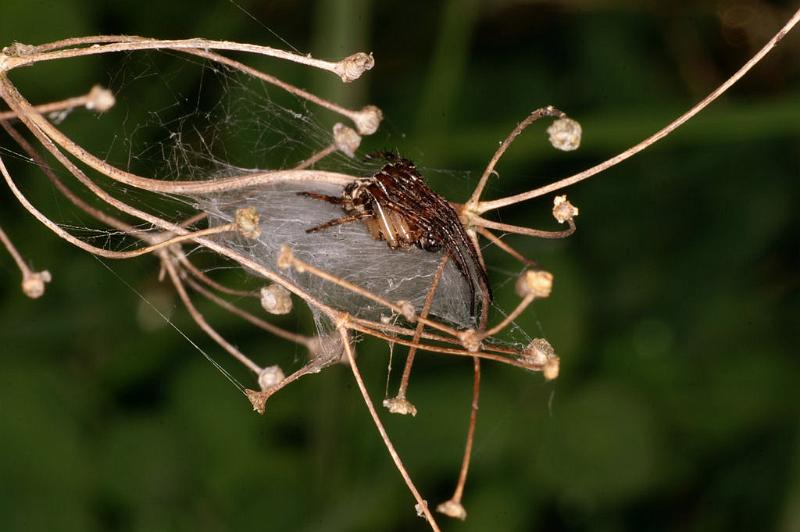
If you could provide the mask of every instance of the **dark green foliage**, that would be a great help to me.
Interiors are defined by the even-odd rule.
[[[723,99],[669,138],[637,157],[566,192],[581,211],[576,236],[564,242],[507,239],[555,274],[554,293],[518,320],[529,335],[548,337],[563,360],[561,376],[554,384],[512,368],[486,365],[474,458],[464,502],[470,515],[466,523],[444,523],[450,530],[553,531],[790,531],[800,529],[800,299],[799,219],[800,35],[793,35]],[[292,385],[269,401],[265,418],[253,414],[247,401],[174,330],[159,323],[130,286],[171,316],[178,327],[243,379],[244,375],[188,319],[150,258],[103,264],[55,238],[21,209],[3,186],[0,192],[0,223],[35,267],[51,270],[54,279],[43,299],[31,302],[17,290],[18,273],[4,251],[0,260],[0,531],[176,531],[279,530],[327,531],[424,530],[409,495],[381,445],[346,367],[336,367]],[[366,149],[395,148],[422,167],[469,171],[471,176],[429,171],[431,187],[462,202],[499,141],[533,108],[553,103],[584,124],[582,150],[567,154],[550,151],[540,125],[523,135],[508,153],[486,193],[491,197],[518,192],[573,173],[619,152],[666,124],[726,78],[789,16],[779,2],[747,4],[775,17],[751,18],[752,32],[720,27],[718,12],[737,2],[659,3],[653,11],[634,2],[495,2],[445,7],[419,2],[321,2],[240,2],[259,20],[299,49],[328,59],[363,49],[375,52],[377,68],[349,87],[334,86],[329,76],[257,59],[253,63],[348,104],[376,103],[388,119]],[[167,38],[198,36],[283,46],[270,32],[228,3],[3,0],[0,10],[0,41],[36,43],[91,33],[125,33]],[[420,355],[409,393],[421,413],[414,419],[390,418],[386,423],[422,492],[432,504],[449,498],[460,461],[470,399],[470,362]],[[121,56],[28,68],[14,78],[34,102],[72,96],[118,72]],[[202,307],[225,335],[257,358],[290,365],[303,353],[209,307]],[[76,217],[35,168],[8,157],[11,140],[0,135],[0,153],[40,206]],[[360,345],[360,359],[374,399],[383,397],[388,349],[375,341]],[[488,251],[499,306],[511,309],[516,299],[503,283],[520,268],[498,252]],[[504,210],[505,222],[548,225],[549,198]],[[109,145],[102,120],[75,112],[66,126],[103,146]],[[310,329],[311,321],[303,314],[283,323]]]

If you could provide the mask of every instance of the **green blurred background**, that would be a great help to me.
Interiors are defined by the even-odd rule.
[[[800,297],[800,219],[795,210],[800,198],[800,34],[792,36],[716,105],[646,153],[567,191],[580,210],[578,234],[565,241],[507,240],[556,274],[555,293],[518,321],[533,336],[547,336],[562,357],[562,375],[554,384],[510,367],[486,365],[472,471],[464,500],[470,518],[464,523],[443,521],[447,530],[558,531],[800,531]],[[171,314],[178,327],[229,367],[223,353],[203,337],[158,278],[154,258],[104,264],[58,240],[20,208],[3,188],[0,222],[36,268],[48,268],[55,278],[42,300],[30,301],[18,291],[18,272],[3,251],[0,261],[0,531],[221,531],[225,530],[398,531],[426,529],[374,430],[346,367],[336,367],[288,387],[270,401],[264,418],[173,329],[155,319],[135,291]],[[500,139],[532,109],[553,103],[584,125],[584,144],[579,152],[563,154],[546,147],[541,126],[524,135],[503,160],[489,195],[515,193],[583,169],[632,145],[680,114],[737,69],[791,14],[792,2],[746,0],[640,2],[619,0],[448,2],[240,1],[247,13],[229,2],[144,2],[85,0],[1,0],[0,41],[36,44],[76,35],[123,33],[172,38],[200,36],[282,46],[276,34],[301,50],[334,59],[361,49],[375,52],[377,68],[349,87],[299,68],[274,66],[284,77],[348,105],[378,104],[387,117],[374,145],[396,148],[424,167],[454,170],[431,175],[432,186],[462,202]],[[470,363],[427,356],[420,357],[409,395],[421,411],[416,418],[387,418],[388,428],[426,498],[433,504],[449,498],[460,460],[471,392]],[[25,71],[25,95],[37,102],[79,94],[95,82],[106,83],[119,56]],[[236,320],[203,306],[224,334],[263,362],[286,355],[286,348]],[[382,398],[388,360],[385,345],[362,344],[361,361],[374,399]],[[66,206],[35,167],[10,162],[41,205]],[[545,226],[550,199],[503,211],[503,221]],[[490,252],[491,277],[500,282],[519,268],[498,253]],[[90,135],[103,121],[75,115],[76,123]],[[501,289],[497,304],[510,310],[516,297]],[[285,323],[309,330],[308,316]],[[14,146],[0,135],[0,150]]]

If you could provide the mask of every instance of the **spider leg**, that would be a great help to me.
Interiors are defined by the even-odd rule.
[[[314,199],[325,201],[332,204],[339,205],[343,204],[344,200],[340,197],[322,194],[311,192],[298,192],[297,195],[308,197]]]
[[[364,212],[353,214],[340,217],[308,229],[304,232],[308,233],[317,232],[328,228],[353,222],[372,217],[372,214]]]

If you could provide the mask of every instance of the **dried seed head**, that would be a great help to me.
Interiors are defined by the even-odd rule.
[[[566,195],[562,195],[554,197],[553,215],[559,223],[564,223],[567,221],[572,219],[579,214],[579,209],[570,203],[567,199]]]
[[[260,414],[264,415],[266,401],[270,394],[263,391],[259,391],[250,389],[246,389],[245,393],[248,399],[251,403],[253,407],[253,410]]]
[[[87,110],[94,110],[101,113],[107,111],[115,105],[116,101],[114,95],[110,90],[99,85],[95,85],[89,92],[85,106]]]
[[[333,128],[334,143],[337,149],[349,157],[354,157],[356,151],[359,147],[362,139],[360,135],[353,129],[341,123],[336,123]]]
[[[458,519],[464,521],[467,516],[467,512],[461,503],[452,499],[437,505],[437,511],[449,517]]]
[[[556,379],[558,377],[560,369],[560,360],[558,356],[554,356],[549,359],[543,369],[543,375],[546,380],[549,381]]]
[[[373,68],[375,63],[373,55],[362,52],[358,52],[341,60],[337,65],[335,71],[341,78],[343,82],[347,83],[356,80],[365,72]]]
[[[545,298],[549,296],[552,290],[553,278],[552,274],[543,270],[526,270],[518,279],[516,283],[516,292],[521,297],[526,297],[531,294],[536,298]]]
[[[237,227],[237,231],[246,238],[254,239],[259,237],[261,232],[259,225],[259,216],[255,209],[251,207],[241,208],[236,210],[235,215],[235,223]]]
[[[582,132],[582,128],[578,122],[572,119],[564,117],[556,120],[548,127],[547,131],[551,145],[555,148],[564,151],[571,151],[577,149],[580,144]]]
[[[35,52],[36,47],[35,46],[18,42],[13,42],[12,44],[2,49],[2,52],[7,55],[13,57],[23,57],[31,54]]]
[[[396,398],[385,399],[383,402],[383,406],[388,409],[390,413],[404,415],[416,416],[417,412],[416,406],[405,398],[395,397]]]
[[[481,346],[481,338],[479,334],[473,329],[468,329],[458,334],[459,340],[464,348],[468,351],[472,352],[476,352],[480,350]]]
[[[291,250],[287,245],[281,246],[277,260],[277,266],[281,269],[287,269],[292,267],[294,260],[293,254]]]
[[[541,369],[547,364],[548,360],[555,356],[554,350],[551,344],[546,339],[540,338],[535,338],[530,343],[522,352],[523,357],[523,361],[533,369]]]
[[[542,371],[544,378],[549,381],[558,377],[560,366],[560,358],[556,355],[552,346],[548,341],[542,338],[536,338],[523,350],[521,360],[525,366],[532,370]]]
[[[378,129],[383,117],[381,110],[377,106],[368,105],[361,109],[353,118],[355,124],[358,132],[362,135],[370,135]]]
[[[45,285],[52,280],[51,274],[47,270],[40,272],[32,272],[24,276],[21,286],[23,291],[26,296],[32,299],[36,299],[42,296],[45,291]]]
[[[272,284],[267,286],[262,287],[260,291],[260,298],[261,306],[269,313],[279,315],[287,314],[291,312],[293,306],[291,294],[286,288],[278,284]]]
[[[262,369],[258,377],[258,382],[262,391],[267,391],[281,383],[285,378],[285,374],[279,366],[273,365]]]
[[[413,305],[409,301],[401,300],[396,303],[401,308],[401,313],[406,320],[413,323],[416,319],[416,310]]]

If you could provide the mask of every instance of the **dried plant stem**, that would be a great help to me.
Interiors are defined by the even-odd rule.
[[[526,192],[491,201],[484,201],[477,204],[474,209],[479,214],[529,200],[570,186],[606,170],[637,154],[667,136],[696,115],[729,89],[768,54],[800,20],[800,10],[797,10],[782,28],[751,58],[736,72],[727,80],[702,100],[665,127],[641,142],[613,157],[599,164],[581,172],[539,188]]]
[[[352,120],[361,134],[371,134],[376,130],[381,118],[380,112],[375,108],[370,106],[357,111],[345,108],[237,61],[210,51],[211,47],[180,46],[168,49],[181,51],[219,63],[276,86],[290,93]],[[95,50],[102,44],[112,47],[122,45],[131,46],[137,44],[164,42],[132,36],[98,36],[92,37],[69,39],[36,47],[27,47],[21,55],[27,63],[21,62],[19,57],[5,57],[5,66],[0,69],[10,70],[22,65],[47,60],[64,58],[44,53],[70,46],[83,45],[92,47],[77,50]],[[357,78],[364,71],[372,67],[372,58],[366,54],[360,53],[348,57],[337,63],[319,62],[325,64],[334,65],[334,71],[342,77],[346,74],[349,82]],[[296,56],[305,60],[318,61],[306,56]],[[136,49],[152,49],[152,46],[144,46]],[[76,51],[60,50],[56,54]],[[103,53],[121,50],[106,49]],[[179,42],[204,41],[200,39]],[[254,49],[248,51],[259,53]],[[37,53],[44,54],[37,57]],[[158,49],[167,47],[155,47]],[[255,47],[261,49],[267,47]],[[229,43],[236,45],[240,43]]]
[[[48,165],[39,152],[8,122],[0,120],[0,125],[19,146],[25,151],[59,191],[74,205],[98,221],[142,240],[151,242],[147,239],[151,236],[129,224],[107,213],[88,204],[69,189]]]
[[[320,372],[325,366],[330,364],[332,360],[327,360],[323,358],[315,358],[308,363],[273,386],[258,391],[252,390],[245,390],[245,394],[251,402],[255,411],[260,414],[264,414],[267,400],[280,390],[304,376]]]
[[[244,319],[257,327],[286,340],[300,344],[308,348],[310,345],[312,338],[304,335],[293,333],[263,320],[223,299],[206,289],[200,284],[190,278],[184,279],[191,288],[219,306],[231,313]]]
[[[292,168],[295,170],[300,170],[305,169],[311,167],[326,157],[336,152],[337,148],[336,144],[332,144],[317,152],[308,158],[299,163]]]
[[[433,531],[439,532],[440,529],[428,507],[427,503],[422,497],[415,485],[390,439],[378,415],[373,402],[370,397],[357,365],[352,347],[345,327],[339,327],[339,333],[355,380],[374,423],[392,459],[417,503],[418,511],[422,513]]]
[[[529,259],[484,227],[476,226],[475,230],[500,249],[525,265],[528,266],[536,264],[536,261]]]
[[[109,195],[92,181],[79,169],[55,146],[51,140],[35,127],[30,127],[32,132],[47,150],[51,152],[68,171],[102,200],[121,211],[153,224],[165,230],[181,235],[189,234],[186,229],[144,212],[133,208]],[[248,258],[212,241],[202,237],[196,237],[196,242],[262,275],[271,281],[279,283],[312,305],[329,314],[333,314],[337,312],[307,292]],[[49,229],[68,242],[82,249],[91,253],[107,251],[88,244],[66,232],[32,206],[16,187],[0,156],[0,171],[12,191],[23,206],[28,211]],[[24,123],[30,116],[21,116],[20,118]],[[4,81],[0,77],[0,84]]]
[[[520,302],[514,310],[510,313],[499,323],[494,327],[482,333],[482,336],[486,337],[490,337],[506,328],[510,324],[532,303],[535,298],[535,294],[527,294]]]
[[[84,107],[90,102],[90,92],[85,95],[65,99],[60,101],[37,105],[33,106],[37,113],[44,114],[69,110]],[[0,114],[0,120],[13,120],[17,118],[16,112],[11,111],[2,111]]]
[[[466,513],[461,502],[468,473],[471,460],[471,455],[473,446],[479,406],[481,372],[480,371],[480,360],[476,357],[473,362],[473,394],[470,411],[470,416],[464,452],[458,479],[453,495],[449,500],[441,504],[437,508],[438,511],[452,517],[460,518],[463,521],[466,517]]]
[[[476,206],[491,174],[502,156],[515,139],[529,126],[538,120],[543,117],[566,117],[565,113],[551,106],[547,106],[535,110],[527,117],[517,125],[501,144],[487,165],[472,195],[466,205],[471,209]]]
[[[341,62],[332,62],[315,59],[309,56],[297,54],[264,46],[226,41],[217,41],[197,38],[181,40],[161,40],[127,36],[101,36],[69,39],[60,41],[41,47],[32,46],[23,49],[24,53],[14,56],[8,56],[6,67],[8,70],[22,66],[52,60],[102,54],[150,49],[191,50],[223,50],[244,52],[272,57],[297,63],[331,72],[341,76],[342,67]],[[105,41],[109,44],[99,44]]]
[[[421,343],[416,343],[382,333],[375,329],[358,324],[350,320],[346,327],[355,331],[364,333],[379,339],[390,342],[409,347],[416,346],[418,350],[434,353],[463,357],[478,358],[493,361],[528,370],[539,371],[541,368],[534,368],[530,365],[510,357],[513,356],[520,356],[520,352],[516,351],[511,356],[484,351],[479,351],[475,352],[466,350]]]
[[[24,279],[28,277],[33,273],[27,265],[19,252],[1,226],[0,228],[0,241],[7,250],[16,264]]]
[[[294,268],[302,272],[307,272],[320,278],[350,291],[355,294],[371,300],[382,305],[396,313],[402,315],[405,309],[399,305],[345,280],[339,278],[294,257],[291,257],[291,261]],[[457,330],[445,325],[419,316],[416,319],[423,324],[455,336],[459,335]]]
[[[112,259],[125,259],[137,257],[169,246],[176,243],[188,240],[193,240],[199,237],[228,232],[236,230],[236,224],[227,224],[194,232],[171,238],[162,242],[131,251],[113,251],[93,246],[70,234],[48,218],[31,204],[18,188],[12,179],[4,163],[0,157],[0,170],[13,194],[24,208],[28,211],[42,223],[63,239],[84,250],[99,256]]]
[[[213,280],[195,266],[188,258],[185,254],[181,253],[178,257],[182,268],[187,271],[191,275],[206,285],[222,293],[234,296],[243,297],[256,297],[255,292],[233,289],[221,284]]]
[[[478,216],[474,216],[469,221],[476,227],[482,227],[504,231],[506,232],[546,239],[558,239],[565,238],[571,235],[575,232],[576,228],[575,224],[573,220],[568,220],[569,229],[558,231],[552,231],[540,230],[491,221]]]
[[[307,347],[319,356],[275,385],[261,384],[262,390],[245,392],[261,412],[268,397],[300,377],[318,371],[335,360],[333,355],[318,350],[321,340],[285,331],[220,297],[214,290],[236,296],[251,297],[253,293],[231,289],[209,278],[186,257],[180,243],[194,242],[289,290],[335,323],[355,379],[372,418],[392,458],[432,529],[440,530],[387,435],[366,388],[356,362],[349,330],[410,347],[397,395],[404,400],[416,352],[422,350],[444,355],[471,357],[473,361],[473,397],[464,455],[454,493],[447,514],[465,515],[461,502],[470,462],[476,425],[481,374],[481,358],[535,371],[543,370],[517,349],[493,345],[490,337],[508,327],[534,299],[526,295],[509,315],[487,331],[488,301],[484,301],[477,331],[459,331],[428,316],[448,258],[443,255],[418,316],[410,303],[393,301],[292,257],[288,264],[402,315],[415,326],[402,327],[357,318],[328,304],[289,279],[209,236],[235,230],[235,223],[194,231],[188,229],[206,216],[201,212],[180,223],[137,209],[111,195],[83,172],[84,165],[115,181],[154,193],[192,195],[209,194],[283,182],[315,182],[346,186],[356,178],[340,173],[309,170],[338,148],[335,142],[289,169],[280,169],[203,181],[165,181],[139,176],[115,167],[93,155],[72,140],[42,115],[79,106],[94,107],[88,96],[37,106],[30,104],[7,78],[6,72],[17,67],[57,59],[145,49],[171,50],[196,56],[284,89],[293,95],[351,119],[361,134],[372,133],[380,121],[380,111],[371,106],[357,111],[344,108],[244,64],[211,51],[215,49],[267,55],[330,71],[349,81],[371,66],[371,57],[359,53],[335,64],[265,47],[205,39],[157,40],[138,37],[100,36],[65,40],[36,47],[16,44],[0,52],[0,95],[12,111],[0,113],[0,119],[19,119],[62,166],[105,205],[137,220],[131,224],[85,202],[59,179],[36,150],[8,124],[2,124],[71,202],[94,218],[147,244],[138,250],[112,251],[96,247],[77,238],[37,210],[18,188],[0,157],[0,171],[20,204],[59,237],[95,255],[112,258],[128,258],[155,252],[192,318],[219,345],[250,370],[260,375],[264,370],[227,341],[205,320],[192,301],[187,286],[227,311],[272,334]],[[572,219],[564,231],[542,231],[482,219],[480,213],[531,199],[586,179],[649,147],[701,111],[761,60],[800,19],[799,10],[776,36],[725,83],[682,116],[640,144],[588,170],[535,190],[491,201],[479,201],[500,158],[526,127],[544,116],[565,116],[552,106],[535,110],[508,135],[490,160],[468,202],[459,208],[463,224],[475,243],[479,233],[523,264],[533,263],[492,233],[496,230],[542,238],[562,238],[576,231]],[[0,239],[24,274],[33,275],[1,228]],[[149,224],[147,231],[135,227],[138,219]],[[487,345],[472,341],[477,337]]]
[[[183,228],[187,228],[198,222],[207,218],[208,217],[207,213],[203,212],[199,212],[192,216],[181,222],[180,222],[179,226]]]
[[[420,317],[424,319],[428,316],[434,297],[449,257],[445,252],[439,262],[430,287],[426,295],[423,306],[419,314]],[[405,399],[411,372],[417,348],[416,345],[412,345],[409,349],[396,398]],[[412,340],[412,344],[418,344],[425,325],[420,321],[417,322]]]
[[[353,181],[353,176],[334,172],[303,170],[280,170],[246,174],[227,178],[202,181],[174,181],[150,179],[126,172],[109,164],[88,152],[65,135],[41,115],[37,113],[33,107],[16,89],[4,74],[0,74],[0,95],[21,120],[32,130],[38,129],[58,145],[90,167],[108,177],[124,184],[153,192],[172,194],[204,194],[241,189],[255,186],[289,181],[296,182],[322,182],[345,185]]]
[[[354,324],[373,330],[383,331],[398,335],[413,337],[416,330],[395,325],[380,323],[354,317],[351,317],[349,323],[352,329]],[[430,340],[448,344],[461,346],[462,342],[455,338],[435,334],[423,331],[421,335],[421,339]],[[488,344],[482,347],[485,352],[491,352],[513,356],[519,355],[519,351],[514,349],[497,345]],[[424,344],[420,344],[420,349],[425,350],[430,346]],[[410,345],[410,343],[401,345]]]
[[[374,112],[373,108],[369,107],[359,110],[352,110],[341,106],[265,73],[239,62],[212,52],[200,50],[188,50],[188,53],[214,61],[276,86],[292,94],[345,117],[349,119],[354,123],[361,134],[370,134],[374,132],[361,126],[364,116]],[[376,118],[380,121],[380,115]]]
[[[168,255],[163,255],[162,259],[162,263],[168,274],[181,300],[192,318],[204,332],[233,357],[257,375],[261,372],[262,368],[259,366],[226,340],[208,323],[200,312],[194,305],[189,296],[173,263]]]

